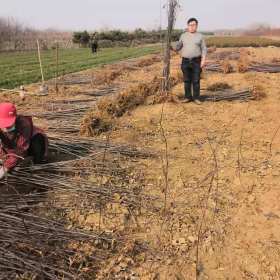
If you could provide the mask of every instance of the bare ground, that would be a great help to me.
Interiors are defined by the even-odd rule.
[[[263,84],[268,97],[262,101],[205,103],[201,107],[194,104],[169,104],[140,107],[122,119],[119,129],[113,133],[113,139],[153,148],[162,154],[163,160],[146,160],[141,167],[145,171],[147,182],[147,191],[164,196],[166,184],[165,179],[168,178],[167,211],[147,221],[139,236],[148,241],[154,252],[158,252],[157,258],[150,257],[137,268],[142,279],[195,279],[197,274],[197,279],[280,279],[280,248],[279,229],[280,209],[279,205],[280,151],[279,115],[280,106],[279,74],[234,73],[229,75],[219,74],[207,74],[202,83],[203,88],[217,81],[227,82],[235,89],[249,88],[256,84]],[[279,49],[251,49],[253,59],[263,63],[280,56]],[[180,85],[174,89],[173,94],[181,96],[184,88]],[[166,151],[168,162],[168,174],[163,170],[166,165]],[[177,57],[173,61],[174,69],[179,61]],[[163,131],[160,125],[161,117]]]
[[[280,194],[280,125],[279,121],[280,105],[279,74],[247,73],[218,74],[206,73],[202,83],[202,89],[218,81],[226,82],[235,89],[243,89],[258,84],[264,85],[267,97],[261,101],[238,102],[206,102],[201,105],[174,103],[141,106],[117,120],[116,127],[110,134],[110,141],[132,144],[141,147],[149,148],[159,153],[160,157],[141,160],[135,164],[135,173],[140,172],[144,175],[146,193],[158,196],[159,211],[150,213],[138,211],[134,216],[117,207],[112,212],[119,212],[117,217],[101,221],[101,226],[104,230],[117,227],[133,240],[145,245],[145,250],[135,250],[135,242],[127,245],[104,264],[104,269],[100,273],[99,279],[240,279],[280,279],[280,208],[279,204]],[[57,95],[52,88],[48,97],[35,97],[31,94],[24,102],[19,101],[18,96],[14,98],[22,111],[39,111],[42,104],[57,99],[81,98],[83,92],[97,88],[93,85],[85,84],[64,86]],[[124,87],[134,82],[145,81],[152,75],[160,75],[161,63],[133,71],[129,71],[117,78],[109,86]],[[250,59],[259,62],[268,62],[275,58],[280,58],[280,49],[259,48],[251,49]],[[174,95],[182,96],[184,85],[180,84],[172,90]],[[172,59],[173,71],[179,68],[179,57]],[[98,217],[93,214],[90,225],[97,223]],[[33,85],[27,88],[34,92],[37,86]],[[41,120],[36,121],[41,124],[48,125]],[[101,135],[100,139],[106,139],[106,135]]]

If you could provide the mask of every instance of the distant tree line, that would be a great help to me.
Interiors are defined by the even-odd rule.
[[[92,40],[97,39],[100,47],[128,46],[142,44],[156,43],[160,42],[162,38],[164,38],[165,34],[165,30],[154,30],[148,31],[138,28],[131,32],[127,31],[116,30],[102,31],[90,33],[88,31],[78,32],[74,32],[73,35],[72,42],[82,47],[86,47],[90,44]],[[173,32],[172,36],[172,40],[175,41],[179,40],[179,38],[183,31],[178,29]],[[210,32],[205,35],[211,35],[215,34]]]
[[[133,31],[111,30],[91,32],[86,31],[78,32],[67,32],[48,29],[43,31],[37,30],[33,28],[27,27],[13,18],[0,18],[0,51],[11,51],[28,50],[37,49],[36,41],[39,40],[41,48],[45,50],[55,47],[58,42],[61,48],[86,47],[90,46],[94,40],[98,40],[98,46],[102,48],[120,46],[124,46],[128,47],[137,45],[158,43],[165,37],[165,30],[151,30],[149,31],[138,28]],[[280,28],[273,28],[266,24],[255,24],[249,28],[241,30],[236,34],[232,30],[232,36],[236,35],[257,36],[280,36]],[[177,41],[183,31],[178,29],[172,33],[172,41]],[[214,35],[214,32],[204,32],[205,35]]]
[[[133,46],[142,44],[157,43],[161,41],[165,34],[165,30],[155,30],[147,31],[140,28],[130,32],[129,31],[113,30],[93,32],[84,31],[80,32],[63,32],[49,29],[42,31],[25,26],[20,22],[13,18],[0,18],[0,51],[10,51],[29,50],[36,49],[37,45],[36,44],[37,39],[39,40],[41,48],[45,50],[52,48],[58,42],[61,48],[84,47],[88,47],[93,40],[98,40],[98,44],[100,48],[119,46]],[[175,30],[173,34],[173,40],[178,40],[182,30]]]
[[[268,24],[253,24],[250,29],[246,30],[243,34],[245,35],[252,36],[280,36],[280,28],[273,28]]]
[[[23,38],[27,38],[26,37],[31,35],[34,31],[28,28],[25,28],[15,20],[10,18],[4,19],[5,18],[0,18],[0,49],[2,49],[6,47],[17,50],[17,49],[21,49],[23,44]]]
[[[54,47],[57,42],[59,43],[61,47],[66,48],[73,47],[72,38],[72,32],[62,32],[50,29],[42,31],[27,27],[13,18],[0,18],[0,51],[10,51],[29,50],[36,49],[37,45],[36,44],[37,39],[39,40],[41,48],[44,50]]]

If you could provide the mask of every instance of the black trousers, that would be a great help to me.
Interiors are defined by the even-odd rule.
[[[200,86],[201,66],[201,57],[197,57],[197,58],[190,59],[184,58],[182,60],[181,69],[183,73],[184,79],[185,98],[190,99],[199,99],[200,95]]]
[[[39,134],[37,134],[31,139],[31,143],[29,148],[28,151],[28,155],[31,156],[32,156],[34,164],[39,164],[43,162],[45,153],[45,139],[43,135]]]
[[[98,45],[95,43],[94,42],[91,46],[92,53],[96,53],[97,51]]]

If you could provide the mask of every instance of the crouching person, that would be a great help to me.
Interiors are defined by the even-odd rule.
[[[31,157],[33,163],[38,164],[43,162],[47,155],[48,149],[48,141],[47,137],[42,130],[34,126],[31,117],[17,115],[16,108],[12,103],[0,103],[0,158],[1,162],[0,171],[0,180],[4,178],[7,172],[9,172],[27,157]]]

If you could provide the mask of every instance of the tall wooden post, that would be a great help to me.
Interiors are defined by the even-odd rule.
[[[41,74],[42,83],[44,86],[44,82],[45,83],[43,70],[41,56],[40,47],[39,40],[37,40],[37,45],[38,57],[40,66]]]
[[[58,86],[57,82],[58,76],[58,53],[59,45],[57,41],[56,46],[56,65],[55,80],[55,90],[57,94],[58,92]]]

